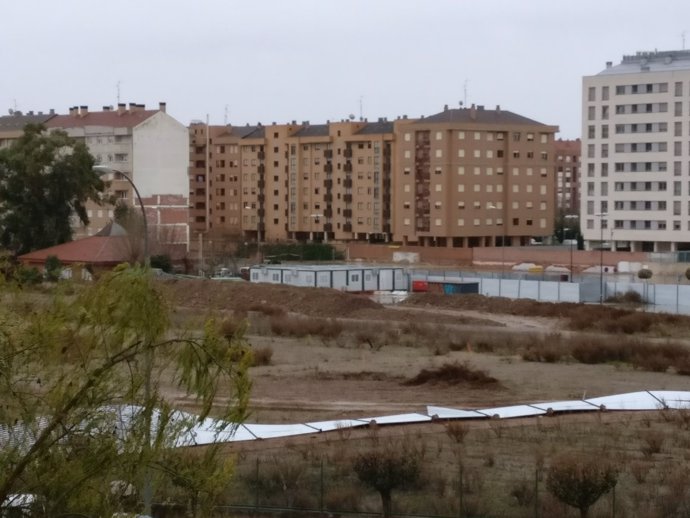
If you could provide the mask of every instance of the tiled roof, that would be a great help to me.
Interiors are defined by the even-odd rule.
[[[382,134],[389,133],[393,133],[394,123],[387,121],[380,121],[372,123],[367,123],[363,128],[356,132],[357,135]]]
[[[249,138],[247,139],[256,138],[265,138],[265,130],[264,126],[245,126],[241,127],[233,128],[233,134],[236,134],[240,136],[240,138]]]
[[[295,137],[310,137],[325,136],[329,136],[329,128],[327,124],[316,124],[314,125],[307,125],[303,127],[297,131],[291,136]]]
[[[95,235],[93,236],[32,252],[19,256],[21,262],[31,264],[43,264],[49,256],[56,256],[63,264],[83,263],[97,265],[115,265],[127,261],[130,256],[130,244],[127,236],[109,236]]]
[[[136,126],[158,113],[158,110],[144,110],[126,111],[119,113],[115,110],[109,111],[89,112],[85,114],[73,115],[58,115],[48,121],[45,125],[50,128],[71,128],[87,126],[122,127],[131,128]]]
[[[414,121],[418,124],[429,123],[468,123],[491,124],[517,124],[544,125],[544,124],[506,110],[489,110],[481,108],[463,108],[459,109],[448,109],[428,117]]]
[[[0,132],[5,131],[21,131],[28,124],[41,124],[45,123],[50,119],[57,116],[54,114],[20,114],[18,111],[13,114],[0,117]]]

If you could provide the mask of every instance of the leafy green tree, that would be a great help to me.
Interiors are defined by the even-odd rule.
[[[87,200],[99,201],[105,185],[93,171],[94,160],[84,143],[72,139],[63,131],[46,132],[42,125],[27,125],[22,136],[10,147],[0,151],[0,244],[18,254],[66,242],[72,239],[71,216],[76,215],[82,223],[88,224],[86,205]]]
[[[154,480],[164,458],[197,421],[197,417],[177,412],[165,401],[166,389],[196,401],[198,419],[205,419],[213,409],[214,416],[230,423],[241,423],[246,416],[250,385],[248,370],[251,360],[251,352],[241,332],[225,338],[216,322],[208,319],[203,330],[188,334],[170,329],[169,311],[163,295],[148,269],[123,265],[67,299],[56,294],[39,307],[35,295],[3,286],[0,308],[0,393],[4,396],[0,408],[0,467],[0,503],[11,493],[31,493],[40,497],[46,517],[68,512],[107,517],[114,509],[121,510],[117,498],[104,489],[116,483],[141,488],[146,480]],[[218,471],[226,470],[208,458],[197,470],[209,465],[209,472],[197,478],[216,484]],[[205,488],[194,486],[194,491],[204,494]]]
[[[383,516],[387,518],[392,516],[392,495],[395,490],[409,489],[419,482],[421,471],[421,460],[422,452],[406,443],[392,443],[359,454],[354,460],[353,469],[359,480],[364,484],[377,491],[380,495],[382,503]]]
[[[56,255],[51,255],[46,258],[45,265],[45,271],[47,280],[55,282],[55,281],[59,280],[63,265],[62,263]]]
[[[555,459],[549,470],[546,484],[548,491],[565,504],[577,508],[582,518],[586,518],[592,505],[603,495],[609,492],[616,486],[618,477],[618,469],[612,464],[604,459],[598,458],[587,458],[579,459],[568,454]]]

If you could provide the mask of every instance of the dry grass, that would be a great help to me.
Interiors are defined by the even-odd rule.
[[[275,335],[282,336],[302,337],[311,336],[317,336],[326,339],[333,339],[339,336],[343,329],[342,324],[336,320],[332,319],[313,318],[303,317],[294,317],[283,315],[276,315],[271,317],[271,330]]]

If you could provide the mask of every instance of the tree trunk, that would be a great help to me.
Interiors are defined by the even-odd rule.
[[[381,491],[380,493],[381,495],[383,511],[383,518],[390,518],[392,515],[392,500],[390,491]]]
[[[588,516],[589,507],[582,507],[584,508],[580,508],[580,517],[583,518],[587,518]]]

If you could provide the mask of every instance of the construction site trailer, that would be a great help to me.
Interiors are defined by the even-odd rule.
[[[408,291],[408,277],[403,268],[356,265],[257,265],[250,268],[249,281],[257,283],[264,283],[281,284],[304,287],[322,287],[351,292],[396,291]]]

